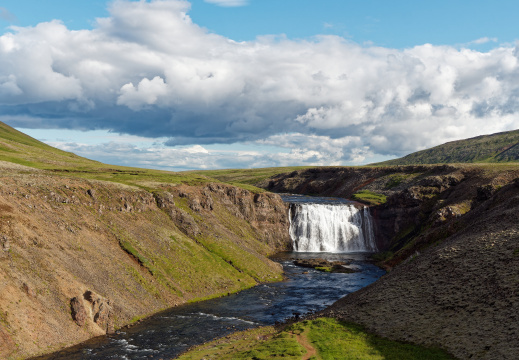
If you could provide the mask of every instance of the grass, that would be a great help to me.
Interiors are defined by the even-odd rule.
[[[329,267],[323,266],[325,267],[315,267],[316,270],[324,272],[332,272],[333,268],[334,267],[327,266]]]
[[[317,354],[312,359],[325,360],[339,359],[350,360],[446,360],[454,358],[441,349],[429,348],[412,344],[394,341],[369,333],[361,326],[328,318],[320,318],[293,324],[278,333],[271,327],[260,328],[237,333],[199,346],[182,355],[178,359],[182,360],[209,359],[299,359],[306,354],[308,348],[313,348]]]
[[[410,154],[404,157],[375,164],[376,165],[400,165],[423,164],[462,163],[484,163],[517,162],[519,159],[519,129],[513,131],[503,132],[489,135],[485,135],[467,139],[449,142],[435,147]]]
[[[305,328],[309,328],[308,338],[317,350],[322,360],[337,359],[351,360],[355,359],[378,360],[405,360],[410,359],[433,360],[454,359],[442,350],[427,348],[411,344],[394,341],[366,332],[364,328],[356,324],[341,322],[334,319],[326,318],[321,318],[313,321],[309,321],[296,325]]]
[[[195,174],[205,176],[219,180],[219,181],[236,185],[254,185],[259,183],[278,174],[287,173],[299,170],[310,168],[309,166],[295,166],[293,167],[279,167],[269,168],[247,169],[235,169],[215,170],[197,171],[185,172],[191,174]]]
[[[379,194],[371,191],[369,190],[361,190],[352,195],[352,199],[369,205],[378,205],[383,204],[387,201],[387,197],[383,194]]]

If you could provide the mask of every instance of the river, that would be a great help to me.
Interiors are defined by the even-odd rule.
[[[275,283],[261,284],[253,288],[225,297],[179,306],[153,316],[130,328],[118,331],[112,335],[93,339],[74,347],[36,359],[41,360],[60,359],[75,360],[102,359],[172,359],[193,346],[233,332],[263,325],[271,325],[297,314],[302,314],[323,309],[342,297],[372,283],[384,274],[383,270],[366,261],[366,255],[362,253],[341,254],[337,253],[301,253],[292,252],[278,254],[272,258],[283,265],[286,277],[285,281]],[[293,265],[294,258],[324,258],[330,260],[345,260],[351,262],[351,267],[360,271],[352,274],[336,273],[326,273]]]

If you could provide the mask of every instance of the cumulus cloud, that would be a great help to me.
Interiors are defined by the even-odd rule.
[[[72,31],[59,21],[38,24],[34,27],[16,27],[0,37],[0,110],[13,126],[88,129],[107,129],[115,132],[152,137],[168,137],[167,146],[188,146],[212,144],[252,143],[285,147],[287,151],[276,154],[280,162],[334,164],[356,161],[375,155],[401,155],[454,139],[519,128],[519,67],[517,46],[499,46],[487,52],[426,44],[406,49],[396,49],[361,45],[337,36],[320,36],[304,40],[291,40],[282,36],[264,36],[248,42],[240,42],[209,32],[193,23],[189,16],[190,2],[179,0],[129,1],[117,0],[110,7],[110,17],[99,19],[93,30]],[[267,155],[241,154],[251,161],[272,164]],[[213,154],[207,154],[201,157],[212,164]],[[218,1],[221,5],[240,2]],[[494,40],[482,38],[479,43]]]

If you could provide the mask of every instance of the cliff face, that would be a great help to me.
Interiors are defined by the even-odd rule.
[[[52,351],[110,331],[142,316],[186,302],[236,292],[262,282],[281,279],[282,267],[266,258],[269,254],[289,247],[288,224],[285,206],[277,195],[266,193],[256,194],[231,186],[214,183],[197,186],[157,186],[153,192],[118,184],[61,177],[46,172],[12,167],[2,168],[0,175],[0,358],[19,358]]]
[[[519,230],[519,169],[515,166],[414,166],[383,168],[323,168],[277,176],[262,185],[277,191],[349,197],[362,190],[385,195],[388,201],[371,208],[376,220],[379,244],[387,252],[377,255],[383,265],[391,271],[374,284],[342,299],[321,314],[363,324],[370,330],[392,339],[442,347],[461,359],[516,359],[519,352],[517,337],[519,333]]]

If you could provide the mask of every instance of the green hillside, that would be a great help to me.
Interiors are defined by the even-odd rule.
[[[133,185],[148,189],[152,189],[161,184],[173,184],[180,183],[194,185],[206,182],[213,181],[206,176],[193,173],[183,173],[110,165],[87,159],[69,152],[63,151],[48,145],[29,136],[5,124],[0,121],[0,161],[4,161],[43,170],[47,170],[59,175],[78,177],[89,179],[110,181],[129,185]]]
[[[0,123],[0,160],[11,162],[31,167],[42,169],[73,169],[92,168],[102,164],[97,162],[83,158],[72,153],[63,151],[50,146],[43,143],[1,122]]]
[[[507,162],[514,162],[519,161],[519,129],[514,131],[504,132],[480,136],[472,138],[450,142],[428,149],[413,153],[401,158],[378,163],[372,165],[400,165],[423,164],[462,163],[484,163]]]

